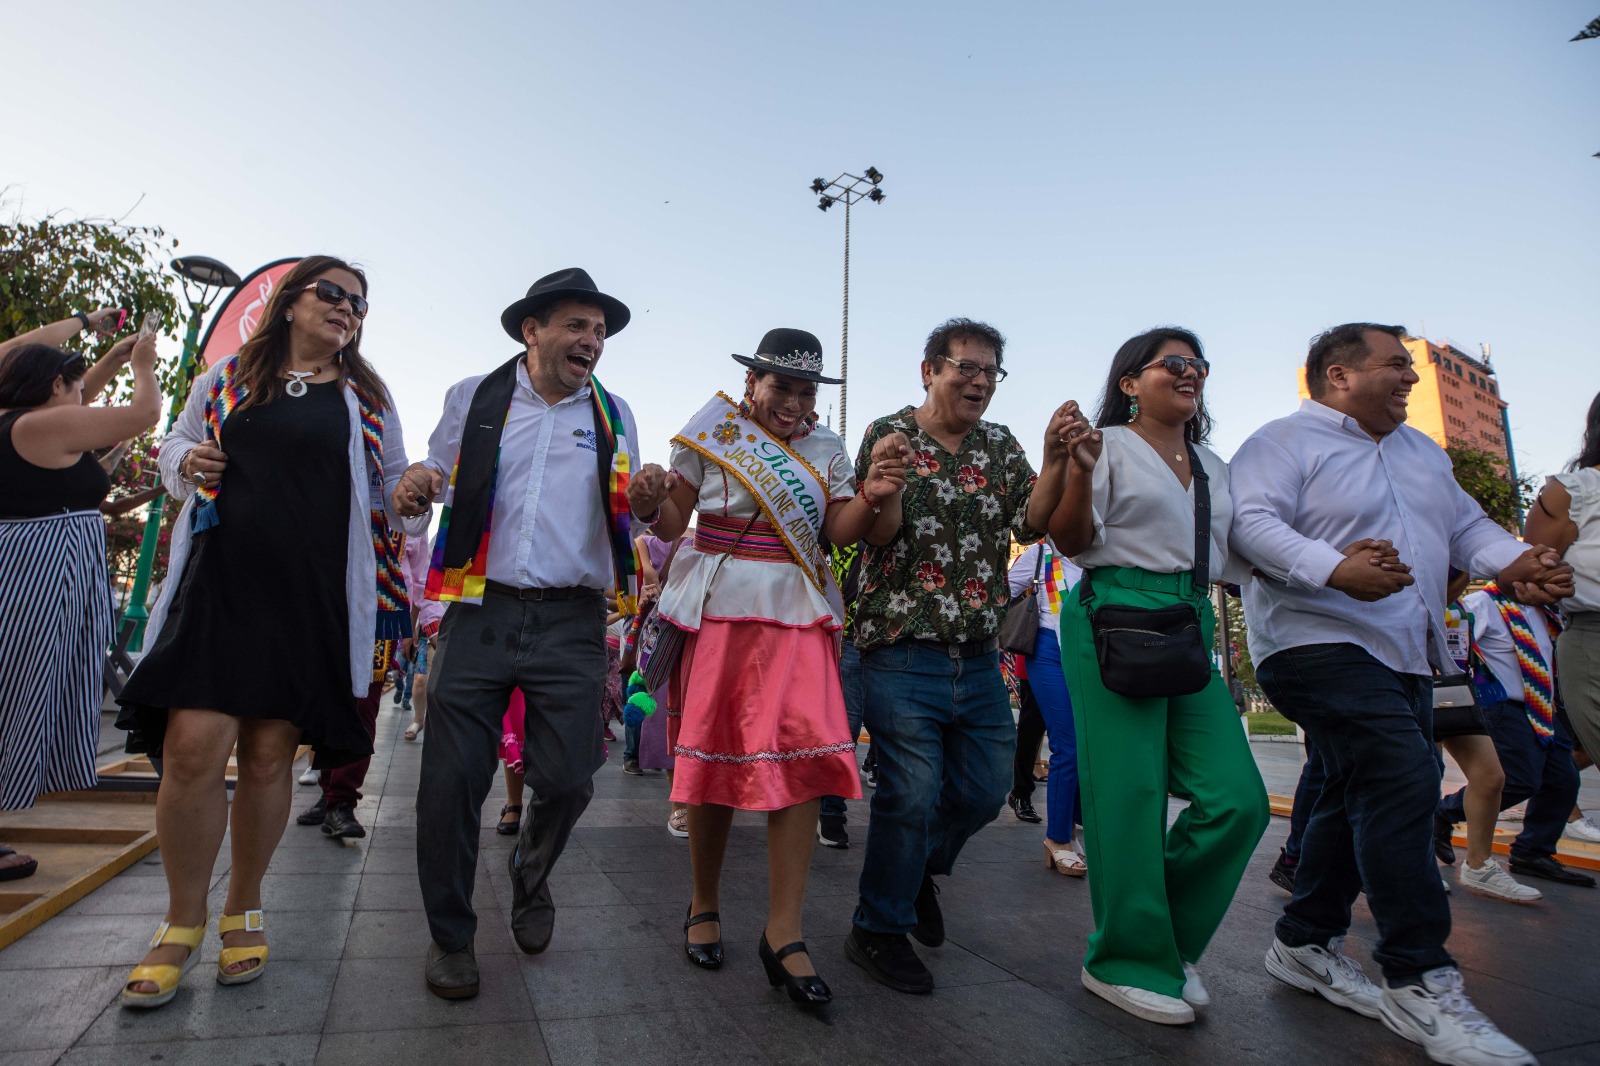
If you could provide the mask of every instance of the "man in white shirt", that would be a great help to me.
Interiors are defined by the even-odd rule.
[[[1444,945],[1450,930],[1449,905],[1431,853],[1432,821],[1441,783],[1431,738],[1431,664],[1448,662],[1442,643],[1446,577],[1450,566],[1498,580],[1524,601],[1546,604],[1572,592],[1571,571],[1548,548],[1528,548],[1490,520],[1455,482],[1448,456],[1427,435],[1404,425],[1409,390],[1418,380],[1398,326],[1352,323],[1329,330],[1312,342],[1305,367],[1311,396],[1296,413],[1263,426],[1245,442],[1231,464],[1235,509],[1232,542],[1263,574],[1244,589],[1251,651],[1263,689],[1281,713],[1303,727],[1321,755],[1327,779],[1308,824],[1293,890],[1265,963],[1273,977],[1385,1023],[1443,1063],[1533,1063],[1531,1055],[1500,1032],[1466,1000],[1459,971]],[[1374,954],[1385,974],[1381,993],[1340,950],[1354,899],[1364,887],[1381,935]],[[1375,566],[1364,552],[1347,556],[1337,548],[1365,537],[1391,541],[1400,561]]]
[[[445,506],[427,586],[428,599],[450,601],[433,647],[428,728],[417,800],[419,878],[433,940],[424,973],[431,991],[446,999],[476,996],[480,980],[473,947],[477,921],[471,905],[481,813],[493,775],[502,719],[513,689],[521,689],[526,702],[524,764],[532,797],[511,863],[513,935],[520,949],[532,955],[548,947],[555,916],[547,876],[593,793],[592,776],[604,760],[601,704],[608,665],[605,640],[606,591],[632,581],[634,559],[626,506],[618,509],[614,487],[639,468],[635,422],[625,402],[605,391],[592,375],[607,340],[626,325],[630,312],[618,300],[599,292],[585,271],[570,268],[544,277],[502,314],[502,326],[526,351],[487,375],[465,379],[450,390],[426,460],[410,468],[395,491],[395,507],[403,514],[423,512],[442,491]]]

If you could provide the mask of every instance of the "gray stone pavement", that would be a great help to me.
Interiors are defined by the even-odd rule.
[[[538,958],[518,954],[508,933],[507,839],[485,829],[477,895],[483,992],[476,1000],[448,1004],[427,993],[420,970],[428,939],[417,883],[413,802],[422,749],[399,736],[407,718],[386,701],[362,816],[369,838],[341,845],[290,822],[267,879],[266,903],[272,954],[267,974],[250,986],[221,988],[206,964],[189,973],[175,1002],[153,1012],[124,1011],[114,997],[165,909],[159,852],[0,953],[0,1066],[127,1063],[499,1064],[754,1063],[1248,1063],[1426,1063],[1423,1053],[1372,1022],[1286,988],[1265,975],[1261,962],[1282,897],[1265,879],[1287,825],[1275,818],[1201,967],[1215,1004],[1199,1024],[1175,1029],[1141,1023],[1084,992],[1077,981],[1090,920],[1087,885],[1044,868],[1040,829],[1005,815],[973,839],[941,897],[950,930],[946,946],[921,952],[939,982],[932,996],[902,996],[870,981],[843,957],[865,832],[867,804],[851,804],[851,850],[817,850],[807,904],[808,942],[837,999],[823,1013],[805,1015],[765,983],[754,951],[766,908],[762,818],[739,814],[725,874],[722,910],[728,962],[719,973],[698,972],[682,957],[680,925],[689,885],[687,845],[665,833],[666,781],[621,775],[619,745],[597,778],[597,793],[552,881],[559,914],[552,949]],[[1542,884],[1544,903],[1523,908],[1456,893],[1452,945],[1477,1003],[1550,1066],[1600,1061],[1600,892]],[[1256,744],[1269,790],[1283,793],[1298,773],[1298,745]],[[1348,951],[1369,966],[1375,928],[1359,903]],[[214,915],[222,900],[228,863],[226,845],[215,870]],[[503,802],[498,787],[484,812],[487,828]],[[202,956],[212,963],[219,947],[213,926]],[[313,801],[314,789],[298,788],[296,811]]]

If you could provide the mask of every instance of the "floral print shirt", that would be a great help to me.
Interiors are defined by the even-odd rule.
[[[883,437],[898,430],[907,436],[913,452],[902,497],[903,524],[895,540],[883,547],[864,544],[860,593],[854,620],[855,641],[862,652],[909,638],[961,644],[995,636],[1010,597],[1007,574],[1011,542],[1032,543],[1044,536],[1024,521],[1036,476],[1020,445],[1006,426],[980,421],[967,434],[955,455],[919,428],[911,406],[871,423],[857,455],[857,480],[865,478],[873,446]]]

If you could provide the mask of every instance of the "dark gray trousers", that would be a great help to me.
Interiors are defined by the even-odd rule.
[[[593,793],[592,776],[604,761],[601,708],[606,671],[605,600],[599,591],[570,600],[525,601],[489,590],[482,604],[452,603],[441,622],[430,671],[428,721],[417,801],[418,874],[433,941],[448,952],[472,944],[478,920],[471,904],[479,846],[481,811],[496,773],[503,718],[513,689],[521,688],[526,702],[524,764],[531,801],[525,808],[516,861],[529,892],[538,893]]]

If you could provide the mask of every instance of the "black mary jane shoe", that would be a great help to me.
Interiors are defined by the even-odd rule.
[[[500,819],[495,828],[499,835],[510,836],[518,834],[520,830],[520,815],[523,809],[521,804],[503,806],[500,815]],[[503,821],[507,813],[515,813],[519,817],[509,822]]]
[[[790,973],[783,967],[781,960],[793,954],[808,952],[804,941],[797,941],[775,951],[769,945],[763,931],[759,946],[759,956],[764,966],[769,983],[775,987],[782,985],[792,1001],[803,1006],[821,1006],[831,1002],[832,996],[830,989],[819,975],[796,976]]]
[[[707,922],[720,922],[719,912],[714,911],[694,915],[686,912],[686,919],[683,927],[685,931],[685,952],[691,962],[701,968],[715,970],[723,965],[723,950],[720,938],[710,943],[700,944],[689,942],[688,931],[692,926]],[[693,911],[691,903],[687,911]]]

